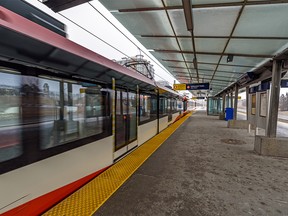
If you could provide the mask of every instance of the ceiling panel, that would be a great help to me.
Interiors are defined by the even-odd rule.
[[[288,47],[288,37],[287,40],[272,40],[264,39],[260,40],[250,39],[231,39],[226,50],[226,53],[238,53],[242,54],[263,55],[274,55],[278,51],[279,47],[286,48]]]
[[[178,38],[179,43],[182,51],[194,51],[192,45],[192,38]]]
[[[177,36],[191,36],[191,33],[187,31],[186,23],[185,21],[185,17],[183,11],[183,9],[179,9],[175,10],[169,10],[168,13],[170,17],[172,25],[173,25],[176,35]]]
[[[268,61],[270,59],[268,58],[257,58],[253,57],[253,58],[237,56],[234,56],[232,61],[231,64],[236,65],[247,65],[251,66],[253,65],[257,65],[264,61]],[[220,63],[223,64],[227,64],[227,56],[223,56],[223,58],[222,58]],[[248,69],[247,71],[249,71]]]
[[[196,48],[197,52],[213,52],[220,53],[223,51],[226,44],[228,40],[229,39],[204,38],[196,38],[195,40]],[[190,41],[191,43],[191,40]]]
[[[142,44],[143,45],[148,49],[160,49],[177,50],[179,47],[175,38],[168,38],[148,37],[150,38],[137,36],[136,37]]]
[[[247,71],[247,68],[242,67],[232,66],[220,65],[218,68],[219,71],[225,71],[234,72],[243,73]]]
[[[194,33],[195,36],[229,36],[233,27],[240,9],[240,7],[224,7],[220,8],[208,8],[194,9],[193,11]]]
[[[163,6],[160,0],[140,0],[126,1],[104,0],[100,2],[109,10],[114,10],[129,9],[142,8],[161,7]]]
[[[211,4],[226,3],[230,3],[243,2],[243,0],[242,1],[240,0],[194,0],[192,1],[193,5],[198,5]]]
[[[216,69],[216,65],[202,64],[198,64],[198,69],[203,70],[210,70],[214,71]]]
[[[220,55],[209,55],[197,54],[197,61],[200,62],[214,63],[218,63],[219,59],[220,59]],[[191,54],[185,54],[185,56],[186,60],[191,61],[193,61],[193,57],[195,57]]]
[[[181,54],[177,53],[173,53],[161,52],[157,52],[153,51],[149,53],[153,54],[152,55],[161,61],[164,60],[168,60],[183,61],[183,58]],[[175,63],[174,61],[173,64]]]
[[[262,37],[266,36],[283,37],[287,37],[288,33],[287,22],[288,24],[288,18],[287,14],[288,8],[288,4],[268,4],[266,5],[262,5],[246,6],[244,10],[238,25],[235,30],[234,36],[251,36]]]
[[[132,34],[137,35],[173,35],[173,32],[171,27],[170,26],[169,21],[166,15],[165,11],[148,11],[144,12],[127,12],[129,13],[112,12],[112,13]]]

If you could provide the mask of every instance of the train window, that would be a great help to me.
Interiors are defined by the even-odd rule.
[[[140,94],[139,114],[140,118],[140,124],[143,123],[154,120],[157,118],[157,99],[156,95]]]
[[[21,76],[16,74],[4,73],[0,68],[0,138],[1,136],[0,143],[0,162],[15,158],[19,156],[23,153],[22,149],[21,136],[22,129],[21,124],[21,90],[24,86],[21,86]]]
[[[183,111],[183,101],[181,100],[177,100],[177,111]]]
[[[170,113],[172,112],[172,108],[171,103],[172,99],[167,99],[167,112]]]
[[[42,88],[42,94],[39,99],[40,107],[39,111],[40,123],[41,149],[45,149],[70,142],[71,141],[94,135],[103,133],[105,117],[105,94],[101,86],[95,84],[84,85],[80,83],[69,81],[54,80],[39,78],[39,88]]]
[[[252,102],[251,105],[252,103],[251,108],[251,114],[254,115],[256,114],[256,94],[252,94],[251,96],[252,100]]]
[[[164,116],[167,115],[168,107],[168,103],[167,98],[163,97],[160,97],[159,102],[159,112],[160,116]]]
[[[177,100],[176,99],[172,99],[172,109],[173,113],[177,112]]]
[[[129,112],[129,136],[128,141],[130,142],[136,139],[137,139],[137,121],[136,117],[137,101],[136,93],[130,92],[128,92],[128,98],[129,104],[128,108]]]

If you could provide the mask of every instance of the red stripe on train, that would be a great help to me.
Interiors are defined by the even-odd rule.
[[[34,216],[39,215],[43,213],[62,200],[87,183],[94,178],[104,171],[110,167],[106,167],[94,173],[80,179],[61,188],[55,190],[51,192],[34,199],[26,203],[19,206],[4,213],[0,215],[2,216],[21,216],[25,215]]]

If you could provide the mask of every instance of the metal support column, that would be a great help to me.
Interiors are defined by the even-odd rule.
[[[222,97],[222,112],[225,116],[225,108],[226,98],[226,94],[224,93]]]
[[[249,108],[249,86],[247,86],[246,89],[246,120],[248,120]]]
[[[233,108],[233,91],[231,92],[230,101],[230,107]]]
[[[239,88],[237,83],[235,86],[235,95],[234,104],[234,108],[233,119],[236,120],[237,120],[237,113],[238,99],[238,94]]]
[[[272,75],[272,79],[270,91],[271,91],[270,96],[268,107],[267,119],[266,130],[266,136],[269,137],[276,137],[277,125],[278,112],[279,102],[280,89],[282,64],[282,60],[274,60],[273,63]]]

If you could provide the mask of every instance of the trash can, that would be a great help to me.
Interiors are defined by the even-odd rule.
[[[234,109],[232,108],[225,108],[225,119],[226,121],[234,119],[233,118],[233,113]]]

